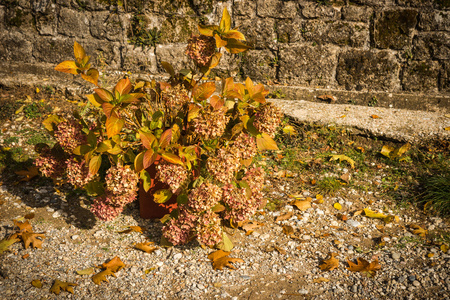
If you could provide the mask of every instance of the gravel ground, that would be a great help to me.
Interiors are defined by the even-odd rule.
[[[206,256],[214,250],[201,248],[195,241],[183,247],[160,248],[161,225],[158,221],[144,220],[139,217],[137,203],[130,204],[119,218],[110,222],[98,222],[88,211],[89,199],[65,186],[56,186],[45,180],[9,183],[0,185],[0,239],[14,232],[12,220],[32,212],[36,215],[30,221],[35,232],[45,232],[42,249],[24,249],[22,242],[12,245],[9,251],[0,256],[0,299],[51,299],[62,297],[75,299],[326,299],[450,299],[450,252],[444,253],[438,246],[411,232],[409,224],[418,224],[432,235],[449,235],[449,220],[424,215],[412,207],[399,207],[384,197],[376,185],[366,191],[345,188],[336,196],[325,196],[322,203],[315,203],[304,212],[288,204],[291,194],[298,192],[294,178],[281,181],[269,176],[266,186],[267,197],[280,199],[285,204],[280,211],[260,210],[253,219],[265,224],[247,236],[242,229],[227,229],[235,245],[231,256],[243,259],[245,263],[236,263],[237,269],[214,270]],[[291,102],[283,101],[286,114],[308,121],[343,124],[372,129],[376,133],[388,135],[400,120],[407,125],[399,138],[449,137],[442,128],[449,126],[450,120],[438,113],[414,112],[350,106],[342,106],[298,101],[294,107]],[[76,271],[102,264],[117,256],[127,265],[108,281],[96,286],[92,281],[92,275],[78,275]],[[381,267],[374,278],[367,278],[360,273],[347,270],[347,259],[355,261],[358,257],[371,261],[378,259]],[[398,220],[388,224],[378,219],[371,219],[356,213],[366,207],[397,216]],[[56,279],[76,283],[73,295],[63,291],[58,297],[48,291]],[[323,273],[318,267],[329,252],[337,253],[339,268]],[[12,136],[28,124],[24,123],[5,122],[2,126],[3,135]],[[150,254],[134,249],[132,244],[152,240],[159,248]],[[136,225],[148,230],[142,234],[135,232],[123,235],[117,232]],[[293,226],[294,237],[283,233],[283,225]],[[290,219],[276,222],[276,218],[289,212],[294,213]],[[303,190],[301,197],[312,197],[313,202],[319,199],[307,190]],[[44,284],[40,289],[30,285],[37,278]],[[332,206],[337,202],[343,206],[339,212]],[[370,119],[371,114],[377,114],[381,119]],[[5,179],[11,174],[2,174],[4,182],[12,182]],[[367,179],[381,182],[381,177]],[[25,145],[21,138],[16,145]]]

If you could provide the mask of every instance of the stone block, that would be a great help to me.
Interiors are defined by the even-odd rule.
[[[265,82],[272,82],[276,79],[277,67],[279,63],[278,58],[276,54],[269,50],[255,50],[251,51],[247,51],[242,55],[241,68],[242,73],[241,74],[243,81],[246,77],[250,77],[253,80]]]
[[[30,62],[33,60],[32,51],[32,43],[22,34],[16,30],[10,31],[0,36],[0,59],[5,60],[19,62]]]
[[[90,27],[90,34],[94,37],[98,39],[107,39],[111,41],[124,41],[126,37],[126,29],[128,26],[128,21],[126,18],[122,18],[117,14],[112,14],[107,11],[101,11],[99,12],[93,12],[89,21]]]
[[[293,18],[298,15],[298,11],[299,9],[298,5],[296,1],[271,0],[257,0],[257,7],[256,11],[258,16],[262,17],[281,18]]]
[[[3,32],[5,28],[5,25],[3,19],[4,21],[5,13],[5,8],[4,6],[0,6],[0,21],[1,19],[0,26],[0,31]]]
[[[277,45],[276,40],[277,39],[276,24],[274,19],[268,18],[267,19],[259,18],[250,19],[240,17],[242,18],[236,18],[235,24],[239,29],[245,36],[247,41],[256,49],[277,49]]]
[[[202,1],[200,2],[195,0],[191,1],[184,1],[162,0],[145,1],[139,0],[132,0],[132,3],[128,5],[130,8],[130,10],[141,11],[147,11],[154,12],[169,16],[174,15],[182,16],[183,15],[197,15],[198,12],[203,14],[209,11],[212,11],[213,6],[212,1]],[[140,9],[142,5],[143,5],[143,9]]]
[[[413,48],[412,52],[413,56],[413,59],[417,60],[438,59],[446,60],[449,59],[450,47],[450,33],[444,32],[432,32],[428,33],[423,33],[419,34],[414,38],[413,43]]]
[[[279,80],[283,83],[296,85],[321,86],[327,87],[335,85],[335,74],[337,59],[337,54],[338,48],[330,46],[315,46],[303,44],[292,44],[290,45],[284,45],[280,47],[279,56]]]
[[[300,2],[301,10],[301,14],[304,18],[309,19],[323,18],[328,19],[341,19],[341,14],[340,7],[337,7],[329,5],[323,5],[319,3],[315,2],[302,2],[301,4]]]
[[[352,5],[348,6],[342,7],[341,13],[342,15],[342,19],[347,21],[368,22],[372,16],[373,14],[373,9],[372,7],[362,6],[357,6]]]
[[[83,12],[84,11],[101,11],[106,9],[111,6],[115,6],[116,7],[121,8],[124,6],[122,5],[117,6],[117,4],[112,4],[116,1],[104,0],[106,1],[98,0],[77,0],[75,1],[71,1],[71,6],[79,11]],[[42,0],[37,0],[40,1]],[[110,4],[107,3],[112,3]]]
[[[57,33],[57,9],[56,5],[49,0],[45,1],[34,1],[32,8],[35,14],[36,28],[40,35],[46,35],[55,36]]]
[[[73,10],[68,8],[62,7],[60,10],[60,14],[58,20],[58,33],[67,36],[71,37],[84,38],[90,36],[89,19],[91,19],[91,12],[81,12]]]
[[[165,61],[171,64],[174,68],[176,72],[180,71],[181,69],[185,69],[194,68],[194,63],[188,57],[185,53],[186,45],[184,44],[165,44],[167,45],[157,44],[155,51],[157,61],[158,71],[164,73],[165,73],[165,69],[161,66],[160,61]]]
[[[144,47],[146,48],[139,47],[135,47],[132,45],[127,45],[124,49],[122,54],[123,60],[123,69],[128,71],[135,72],[146,72],[154,74],[158,72],[155,52],[155,47]]]
[[[6,7],[4,14],[4,22],[7,28],[11,29],[18,30],[24,33],[27,32],[34,34],[36,31],[34,25],[34,19],[32,14],[29,9],[25,9],[20,6],[16,5],[11,5]]]
[[[279,43],[295,43],[300,42],[304,40],[302,36],[302,21],[298,16],[292,20],[284,19],[276,20],[275,22],[277,41]]]
[[[348,90],[372,90],[395,91],[400,89],[400,83],[398,77],[400,66],[392,52],[384,50],[381,51],[352,49],[340,54],[336,73],[336,77],[339,84]]]
[[[403,89],[407,91],[426,92],[438,92],[438,77],[440,69],[439,63],[435,61],[412,61],[405,67],[403,71],[402,82]]]
[[[429,12],[421,12],[419,15],[419,21],[418,26],[420,30],[427,31],[450,31],[450,11],[431,11]]]
[[[398,5],[410,7],[425,8],[448,9],[450,8],[450,1],[446,0],[397,0]]]
[[[361,47],[369,44],[369,25],[365,23],[359,23],[340,21],[306,20],[303,24],[303,36],[306,41],[312,41],[318,44],[323,44],[330,43],[342,46]]]
[[[375,13],[373,39],[374,37],[374,43],[376,47],[384,49],[403,49],[411,46],[412,37],[413,31],[417,23],[417,17],[418,13],[416,10],[408,9],[398,9],[394,10],[388,10]]]
[[[396,4],[395,3],[396,0],[349,0],[349,3],[353,3],[355,4],[368,6],[377,7],[385,7],[388,5]]]
[[[219,64],[216,68],[212,69],[209,77],[211,78],[218,77],[222,78],[235,77],[238,75],[239,71],[239,64],[240,62],[239,57],[242,57],[235,54],[231,54],[225,51],[222,56]]]
[[[193,18],[187,17],[173,17],[167,17],[162,23],[160,27],[161,37],[160,35],[160,44],[180,43],[187,43],[189,37],[193,34],[199,34],[197,25],[199,20]]]
[[[256,2],[253,0],[235,0],[233,6],[233,14],[237,16],[243,16],[252,18],[255,17],[256,11]]]
[[[443,62],[442,67],[440,73],[439,83],[439,87],[440,91],[445,92],[450,92],[450,60],[449,62],[448,60]]]

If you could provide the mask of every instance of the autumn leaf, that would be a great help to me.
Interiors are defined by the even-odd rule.
[[[385,219],[387,216],[382,213],[378,213],[369,209],[370,208],[366,208],[362,211],[364,211],[365,216],[370,218]]]
[[[17,171],[14,173],[16,174],[23,177],[20,181],[29,181],[35,177],[39,175],[38,169],[34,166],[30,167],[28,167],[27,170],[23,170]]]
[[[104,281],[109,282],[106,276],[110,275],[114,277],[116,277],[116,276],[112,270],[108,269],[107,269],[95,274],[92,278],[93,282],[98,285],[99,285]]]
[[[135,248],[143,251],[147,253],[151,253],[157,249],[157,247],[155,247],[149,246],[154,243],[152,242],[147,242],[143,243],[139,243],[134,246]]]
[[[229,256],[231,252],[229,252],[221,250],[216,250],[218,251],[213,252],[208,255],[208,260],[209,258],[212,262],[214,271],[215,270],[221,270],[224,268],[222,267],[227,267],[231,269],[237,269],[230,263],[236,263],[236,262],[240,263],[244,263],[243,259],[237,258],[232,258],[227,256]]]
[[[71,287],[75,286],[79,285],[78,284],[67,282],[63,282],[57,279],[56,279],[53,285],[50,290],[50,292],[55,293],[53,294],[59,295],[61,290],[69,292],[72,294],[74,294],[73,288]]]
[[[284,133],[290,136],[294,136],[297,135],[297,132],[294,127],[290,125],[287,125],[282,129]]]
[[[277,222],[280,221],[288,220],[293,216],[293,212],[289,211],[291,212],[288,212],[284,214],[277,217],[275,221]]]
[[[381,269],[381,265],[378,263],[378,259],[376,259],[370,263],[364,259],[362,258],[357,258],[357,264],[354,263],[347,259],[347,263],[349,264],[349,268],[348,266],[347,269],[353,272],[360,272],[364,275],[368,277],[372,277],[376,275],[376,271]]]
[[[20,232],[32,232],[32,227],[28,220],[24,222],[20,222],[16,220],[13,221],[15,226],[18,227]]]
[[[331,271],[339,267],[339,260],[334,257],[337,256],[337,253],[333,253],[331,252],[328,254],[329,258],[325,260],[323,260],[323,263],[318,267],[323,271]]]
[[[118,233],[122,234],[126,234],[132,232],[137,232],[142,234],[147,230],[144,228],[139,227],[141,226],[129,226],[129,228],[125,230],[118,232]]]
[[[292,236],[290,235],[294,234],[294,230],[292,226],[286,225],[285,224],[282,228],[283,229],[283,233],[284,233],[288,236]]]
[[[305,211],[309,208],[311,208],[311,202],[306,200],[293,200],[295,201],[291,202],[291,205],[296,206],[299,210],[304,211]]]
[[[116,256],[108,262],[106,263],[104,263],[100,266],[103,268],[112,270],[113,272],[117,272],[121,269],[125,267],[125,264],[121,261],[119,257]]]
[[[324,101],[328,101],[326,102],[332,103],[336,102],[337,99],[332,95],[321,95],[317,96],[318,99]]]
[[[248,221],[248,220],[239,225],[241,228],[247,232],[253,231],[258,228],[264,225],[265,224],[255,221]]]
[[[339,162],[346,161],[350,164],[353,169],[355,164],[354,160],[347,156],[343,155],[332,155],[330,159],[330,161],[340,160],[339,161]]]
[[[337,203],[334,203],[333,207],[338,210],[341,210],[342,209],[342,205],[341,204],[336,202]]]
[[[0,240],[0,256],[4,251],[8,250],[11,245],[21,240],[14,237],[11,238],[7,239]]]
[[[19,236],[21,236],[24,243],[24,246],[26,250],[30,245],[30,243],[33,248],[42,248],[42,239],[46,238],[44,234],[35,233],[31,232],[24,232]]]
[[[94,271],[94,267],[89,267],[91,268],[87,268],[82,270],[78,270],[75,272],[79,275],[89,275],[93,273]]]
[[[331,280],[326,278],[320,277],[315,279],[314,278],[313,283],[317,283],[328,282]]]
[[[34,279],[31,283],[34,287],[38,288],[42,288],[43,285],[41,281],[37,279],[35,281]]]
[[[414,224],[410,224],[409,226],[413,234],[420,235],[418,236],[425,237],[427,233],[428,235],[428,231],[419,226],[420,225]]]

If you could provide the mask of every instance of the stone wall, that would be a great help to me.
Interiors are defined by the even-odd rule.
[[[123,70],[153,74],[162,73],[159,61],[169,61],[178,69],[188,67],[190,62],[184,54],[185,45],[190,35],[197,32],[196,23],[218,23],[223,8],[227,7],[234,23],[254,47],[251,51],[233,57],[226,56],[216,75],[229,75],[244,78],[248,76],[257,81],[298,86],[309,88],[321,88],[348,91],[372,91],[396,93],[406,92],[448,96],[450,92],[450,0],[354,0],[340,1],[318,0],[155,0],[0,0],[0,58],[2,65],[13,64],[33,72],[32,65],[44,64],[51,73],[51,66],[73,57],[72,49],[74,40],[83,45],[97,67],[106,70]]]

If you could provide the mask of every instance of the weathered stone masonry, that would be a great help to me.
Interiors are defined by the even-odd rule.
[[[189,66],[189,61],[184,53],[186,41],[192,33],[197,34],[196,24],[200,22],[209,23],[218,23],[223,8],[228,7],[234,23],[246,36],[255,49],[244,54],[238,55],[231,61],[227,55],[217,75],[229,75],[244,78],[248,76],[258,81],[299,86],[309,88],[322,88],[343,91],[375,91],[393,93],[418,92],[447,97],[450,93],[450,0],[349,0],[345,1],[307,0],[290,1],[286,0],[159,0],[0,0],[0,57],[2,66],[16,66],[20,72],[51,72],[54,65],[64,60],[72,59],[74,40],[83,45],[92,58],[95,65],[106,70],[125,70],[150,74],[163,73],[159,61],[169,61],[178,69]],[[133,36],[132,26],[143,26],[150,35],[144,37],[143,47],[129,43]]]

